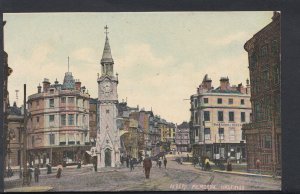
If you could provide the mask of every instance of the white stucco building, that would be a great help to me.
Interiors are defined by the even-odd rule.
[[[192,125],[191,134],[191,140],[194,155],[205,155],[213,159],[226,158],[237,159],[242,159],[246,157],[245,150],[245,140],[241,129],[243,124],[250,122],[251,115],[250,88],[248,79],[246,88],[241,83],[237,86],[230,86],[228,77],[222,77],[220,80],[220,85],[218,88],[214,89],[211,84],[212,81],[206,74],[203,81],[197,89],[197,94],[191,95],[191,127]]]

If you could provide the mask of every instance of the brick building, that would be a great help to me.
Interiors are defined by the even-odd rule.
[[[266,26],[245,43],[244,47],[248,54],[250,77],[252,87],[251,94],[251,100],[253,116],[252,122],[243,126],[243,130],[245,131],[246,139],[248,170],[256,170],[256,161],[260,160],[261,164],[260,167],[262,171],[280,174],[281,170],[281,120],[280,97],[280,17],[280,13],[274,12],[271,23]]]

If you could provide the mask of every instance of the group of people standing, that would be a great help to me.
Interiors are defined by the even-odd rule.
[[[166,168],[167,162],[167,160],[165,156],[163,157],[161,157],[156,160],[156,167],[157,165],[160,169],[161,167],[163,162],[165,168]]]

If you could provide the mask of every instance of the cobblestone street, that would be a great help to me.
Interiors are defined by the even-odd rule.
[[[42,174],[39,183],[33,183],[30,185],[35,186],[39,185],[44,186],[50,186],[54,188],[54,191],[145,191],[143,190],[152,191],[181,190],[262,190],[280,190],[280,180],[271,178],[236,175],[202,171],[192,165],[180,165],[176,162],[169,159],[167,169],[162,168],[160,169],[154,165],[151,170],[150,179],[146,180],[141,166],[137,166],[131,173],[129,168],[113,169],[109,169],[105,172],[94,172],[91,168],[73,169],[64,169],[62,177],[58,180],[55,176],[55,173],[48,175]]]

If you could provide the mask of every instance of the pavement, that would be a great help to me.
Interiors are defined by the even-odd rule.
[[[3,191],[5,192],[47,192],[52,191],[53,187],[47,186],[27,186],[26,187],[22,187],[7,189]]]

